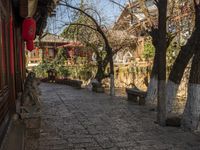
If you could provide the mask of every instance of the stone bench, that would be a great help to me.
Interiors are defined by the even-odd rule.
[[[140,90],[136,88],[127,88],[126,90],[127,96],[129,101],[133,101],[139,103],[139,105],[145,105],[145,100],[146,92]]]

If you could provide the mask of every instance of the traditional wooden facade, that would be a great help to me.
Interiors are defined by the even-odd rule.
[[[144,36],[146,31],[152,30],[151,29],[151,27],[156,27],[158,23],[158,12],[157,7],[154,2],[154,0],[145,0],[147,1],[134,0],[126,5],[122,11],[113,28],[115,30],[126,30],[127,32],[132,34],[138,37],[140,36]],[[189,31],[185,31],[185,26],[191,26],[192,24],[192,20],[190,25],[189,23],[188,25],[188,19],[193,20],[193,17],[191,7],[191,1],[183,1],[178,4],[174,1],[174,3],[170,3],[172,1],[169,1],[169,12],[170,17],[168,18],[169,32],[173,33],[176,32],[180,32],[180,31],[185,34]],[[182,24],[180,27],[180,23]]]
[[[34,50],[30,52],[28,50],[26,53],[26,61],[27,69],[31,70],[34,67],[38,65],[43,61],[41,60],[48,60],[50,61],[55,58],[57,51],[57,47],[64,45],[70,42],[68,40],[63,38],[60,36],[48,33],[46,34],[44,34],[42,38],[38,39],[36,39],[34,43],[35,43],[36,46]]]
[[[60,36],[48,33],[41,38],[42,39],[37,39],[34,44],[38,46],[31,52],[26,51],[26,57],[27,55],[26,61],[27,69],[32,70],[32,68],[38,65],[43,61],[41,60],[46,60],[50,61],[54,59],[56,55],[59,48],[64,48],[66,51],[66,56],[68,64],[73,64],[75,63],[74,60],[76,57],[86,57],[88,61],[91,61],[92,59],[92,53],[94,53],[90,50],[86,50],[84,49],[84,45],[79,42],[77,42],[71,41]]]
[[[0,55],[1,59],[0,64],[0,139],[1,141],[8,125],[10,118],[11,114],[16,111],[16,99],[17,99],[20,92],[22,92],[25,75],[24,55],[24,44],[21,35],[21,21],[15,13],[14,7],[12,1],[10,0],[4,1],[6,0],[1,0],[0,3]]]
[[[24,18],[20,16],[20,10],[22,10],[22,5],[20,5],[22,0],[0,0],[0,144],[4,136],[10,120],[12,114],[16,113],[16,107],[17,99],[20,99],[20,96],[23,91],[24,81],[26,77],[25,60],[25,46],[24,42],[22,38],[22,23]],[[53,0],[38,0],[35,9],[36,15],[33,16],[38,24],[37,33],[39,35],[44,27],[39,24],[41,24],[47,20],[45,20],[49,14],[50,10],[45,10],[41,11],[40,7],[49,5],[53,9],[56,4]],[[28,0],[24,0],[22,1],[28,2]]]
[[[82,58],[86,58],[87,62],[91,62],[92,60],[93,51],[91,50],[86,49],[88,50],[86,50],[83,44],[79,42],[68,42],[68,43],[62,46],[59,46],[65,48],[66,52],[67,63],[70,65],[71,64],[75,64],[76,62],[76,58],[80,57]]]
[[[71,59],[75,58],[76,57],[87,57],[88,60],[92,60],[92,50],[85,50],[85,49],[84,45],[80,42],[78,41],[74,41],[66,39],[60,36],[48,33],[42,38],[40,39],[36,42],[36,45],[38,45],[38,49],[40,49],[42,50],[41,54],[43,55],[43,59],[46,60],[50,60],[55,57],[59,48],[64,48],[66,51],[66,58]],[[38,54],[39,54],[36,50],[35,52]],[[37,55],[40,57],[42,56]]]
[[[125,31],[129,33],[131,35],[135,36],[137,40],[137,47],[134,52],[133,54],[133,58],[141,58],[142,54],[144,50],[144,45],[145,41],[149,36],[148,31],[150,31],[152,27],[156,27],[158,23],[158,12],[157,7],[154,2],[154,0],[145,0],[147,1],[134,0],[126,5],[122,11],[119,17],[113,27],[113,30],[120,31]],[[169,9],[168,28],[168,32],[172,35],[179,35],[176,37],[180,37],[176,40],[179,43],[184,42],[183,41],[188,39],[188,36],[191,31],[188,31],[188,26],[193,26],[192,19],[193,21],[191,7],[191,2],[187,1],[184,1],[178,4],[174,3],[173,6],[171,2],[168,9]],[[119,52],[119,56],[118,56],[114,58],[119,58],[121,54]],[[122,57],[119,61],[123,61]],[[189,23],[188,20],[192,20]],[[120,57],[126,56],[122,54],[122,56]]]

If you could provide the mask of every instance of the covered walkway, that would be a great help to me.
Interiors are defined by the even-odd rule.
[[[110,150],[165,150],[200,150],[200,136],[187,132],[183,132],[180,128],[161,127],[154,123],[156,117],[156,113],[151,111],[146,107],[136,105],[121,98],[116,98],[112,99],[107,95],[94,93],[85,89],[79,90],[63,85],[42,83],[40,87],[42,91],[41,101],[42,99],[42,124],[39,142],[28,140],[25,141],[26,149],[31,149],[38,146],[40,150],[84,150],[84,149],[91,150],[109,149]]]

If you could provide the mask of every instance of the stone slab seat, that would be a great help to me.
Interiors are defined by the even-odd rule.
[[[136,87],[132,88],[126,88],[126,90],[127,96],[129,101],[133,101],[139,103],[139,105],[145,105],[145,102],[146,92],[140,90]]]

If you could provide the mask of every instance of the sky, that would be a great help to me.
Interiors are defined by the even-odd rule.
[[[106,26],[112,26],[119,16],[122,10],[118,5],[112,3],[108,0],[84,0],[84,2],[88,3],[92,3],[92,4],[100,13],[100,15],[104,18]],[[71,10],[67,9],[65,8],[67,7],[62,7],[58,6],[56,9],[56,16],[48,18],[47,25],[47,29],[46,27],[47,32],[48,32],[59,35],[63,31],[65,23],[70,22],[71,18],[70,16]],[[74,6],[79,6],[80,0],[73,0],[72,2]],[[123,5],[125,4],[127,0],[115,0],[119,3]]]

